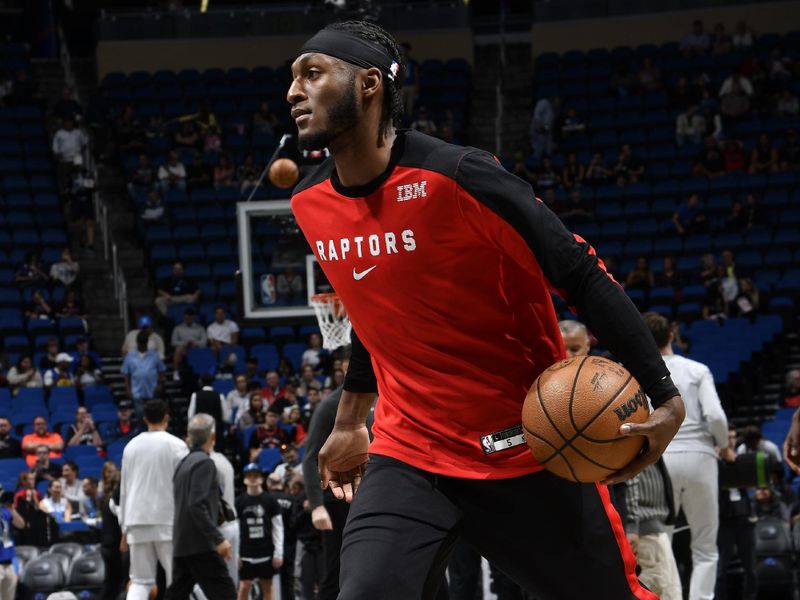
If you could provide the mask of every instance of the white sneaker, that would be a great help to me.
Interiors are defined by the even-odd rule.
[[[175,370],[173,373],[173,381],[178,382],[182,381],[181,380],[180,374],[178,370]]]

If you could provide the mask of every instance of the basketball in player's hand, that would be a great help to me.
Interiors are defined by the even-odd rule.
[[[269,180],[277,187],[286,189],[294,186],[297,182],[299,178],[299,169],[296,163],[289,159],[281,158],[276,160],[270,165],[269,172]]]
[[[618,430],[623,423],[643,423],[649,416],[649,403],[639,384],[623,366],[604,358],[592,356],[579,356],[562,360],[545,370],[533,384],[524,403],[522,421],[527,442],[535,458],[550,472],[567,479],[582,482],[600,481],[629,464],[642,449],[645,440],[643,436],[622,436]]]

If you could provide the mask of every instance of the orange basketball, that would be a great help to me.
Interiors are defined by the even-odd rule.
[[[592,356],[580,356],[562,360],[545,370],[533,384],[523,405],[522,420],[527,442],[535,458],[549,471],[561,477],[578,482],[590,482],[599,481],[629,464],[643,448],[644,438],[640,436],[625,437],[620,435],[619,428],[623,423],[642,423],[649,417],[649,404],[645,394],[638,383],[624,367],[604,358]]]
[[[284,189],[293,187],[297,182],[299,178],[299,169],[296,163],[290,159],[282,158],[276,160],[270,165],[269,172],[269,177],[272,183],[276,186]]]

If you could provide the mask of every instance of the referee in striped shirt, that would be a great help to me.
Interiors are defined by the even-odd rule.
[[[625,498],[627,511],[625,522],[626,533],[632,549],[636,555],[641,571],[639,578],[641,583],[660,596],[661,600],[682,600],[682,590],[679,573],[672,549],[671,539],[667,532],[667,527],[673,524],[675,519],[672,484],[663,459],[659,458],[656,463],[648,467],[634,478],[627,481]]]

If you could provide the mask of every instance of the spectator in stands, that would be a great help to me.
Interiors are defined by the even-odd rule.
[[[235,387],[225,396],[226,409],[234,418],[244,411],[248,409],[249,405],[250,393],[247,389],[247,377],[242,374],[236,376],[235,381]]]
[[[705,101],[702,107],[702,115],[706,122],[706,128],[707,136],[709,135],[719,142],[719,141],[723,139],[723,128],[722,119],[713,101]]]
[[[751,153],[749,174],[756,174],[761,173],[765,174],[774,173],[779,170],[779,156],[777,148],[770,143],[768,134],[763,133],[758,136],[758,141]]]
[[[629,144],[623,144],[617,163],[614,170],[618,180],[618,184],[623,185],[629,183],[637,183],[645,171],[645,164],[638,156],[634,154]]]
[[[56,358],[56,367],[47,370],[44,374],[43,379],[44,387],[47,389],[54,387],[76,386],[76,381],[71,367],[73,360],[72,356],[64,352],[60,352]]]
[[[795,408],[800,406],[800,369],[791,369],[786,376],[785,397],[784,402],[785,406]],[[1,426],[0,431],[2,431]]]
[[[307,401],[302,410],[302,421],[304,428],[308,431],[310,427],[311,418],[312,418],[322,398],[319,388],[313,387],[309,387],[305,395]]]
[[[586,128],[585,123],[578,117],[577,110],[573,107],[569,107],[560,123],[559,131],[561,140],[571,140],[582,136],[585,134]]]
[[[207,101],[202,101],[200,104],[196,113],[188,114],[183,116],[178,119],[179,122],[193,122],[199,130],[201,135],[204,135],[209,128],[214,127],[219,128],[219,124],[217,119],[213,112],[209,108]]]
[[[316,389],[317,391],[322,387],[316,376],[314,367],[309,364],[304,364],[301,368],[298,389],[298,393],[302,396],[307,398],[309,389]]]
[[[678,207],[677,211],[673,215],[672,220],[676,230],[679,235],[684,236],[700,232],[706,231],[708,227],[707,218],[700,204],[700,199],[699,195],[695,193],[690,195],[688,199]]]
[[[139,425],[133,419],[133,403],[129,400],[123,400],[119,402],[117,409],[117,415],[118,419],[108,430],[106,442],[110,444],[120,440],[128,441],[137,435],[141,432]]]
[[[202,142],[200,135],[191,121],[182,122],[180,129],[175,134],[174,139],[174,143],[177,148],[181,148],[200,149]]]
[[[309,335],[308,347],[304,352],[302,356],[302,365],[309,365],[316,370],[320,366],[321,354],[325,352],[322,347],[322,336],[318,333],[313,333]]]
[[[67,247],[62,250],[60,261],[52,264],[50,270],[50,277],[53,282],[69,287],[73,285],[77,280],[80,268],[78,262],[73,259],[71,254],[71,250]]]
[[[47,495],[39,504],[39,509],[45,513],[53,517],[57,523],[61,524],[70,522],[72,518],[72,508],[70,503],[63,494],[62,489],[62,483],[57,480],[52,480],[48,486]]]
[[[737,140],[728,140],[723,143],[722,154],[726,172],[740,172],[745,170],[747,166],[747,158],[744,151],[744,146],[742,142]]]
[[[628,274],[625,284],[626,289],[639,289],[647,291],[654,286],[654,276],[652,272],[649,268],[649,261],[645,256],[638,257],[635,269]]]
[[[295,444],[298,448],[304,445],[307,434],[307,427],[303,420],[303,415],[301,409],[297,404],[294,404],[284,411],[286,415],[285,420],[286,424],[294,428],[295,434],[294,433]]]
[[[192,393],[187,413],[189,419],[200,413],[207,414],[214,418],[217,437],[215,444],[215,448],[218,452],[222,452],[225,440],[224,436],[225,424],[231,424],[231,413],[223,395],[213,389],[214,375],[204,374],[201,377],[201,390]]]
[[[153,189],[147,193],[147,197],[145,205],[141,214],[141,219],[147,224],[158,224],[165,221],[165,208],[162,203],[160,195],[158,191]]]
[[[0,597],[4,600],[15,600],[18,580],[15,566],[16,558],[14,529],[20,530],[25,528],[27,524],[20,514],[14,509],[14,492],[3,492],[0,498],[0,534],[4,543],[0,547]]]
[[[250,462],[257,462],[261,450],[265,448],[278,448],[293,441],[287,432],[282,428],[278,424],[280,412],[276,412],[271,406],[266,412],[265,423],[258,425],[250,440],[249,450]]]
[[[702,315],[705,320],[719,320],[727,318],[728,309],[722,284],[722,279],[718,277],[708,281],[706,285],[706,297],[702,309]]]
[[[275,401],[284,396],[284,390],[280,383],[280,377],[277,371],[271,370],[266,373],[265,377],[266,381],[266,385],[261,391],[261,396],[268,406],[272,406]]]
[[[759,297],[759,292],[750,278],[740,278],[738,282],[738,293],[734,301],[738,316],[755,317],[758,310],[760,298]]]
[[[38,367],[40,371],[44,372],[57,366],[57,357],[60,353],[58,337],[52,336],[48,338],[46,346],[46,354],[40,358]]]
[[[662,87],[660,69],[654,64],[651,57],[645,56],[637,75],[638,84],[641,92],[646,94],[658,91]]]
[[[117,150],[122,153],[142,152],[145,148],[140,122],[132,106],[126,105],[114,123],[114,131],[116,139]]]
[[[173,271],[171,276],[159,284],[155,301],[156,306],[162,315],[166,315],[168,311],[169,306],[173,304],[196,304],[200,298],[200,292],[194,282],[185,276],[182,262],[175,262],[173,266]]]
[[[426,106],[420,106],[418,110],[416,119],[411,124],[411,129],[421,132],[428,135],[435,136],[437,132],[437,126],[435,122],[428,113]]]
[[[22,354],[19,357],[16,365],[11,367],[7,374],[7,378],[9,386],[13,395],[16,395],[20,389],[25,387],[36,388],[43,387],[43,380],[41,374],[33,366],[31,356]]]
[[[601,184],[606,182],[612,173],[608,168],[601,152],[595,152],[592,156],[591,160],[586,172],[586,179],[588,183],[595,184]]]
[[[62,494],[70,504],[74,512],[78,512],[80,501],[83,497],[82,482],[79,476],[79,466],[73,461],[66,461],[62,469],[60,481],[62,485]]]
[[[736,74],[728,79],[722,86],[720,92],[720,109],[723,116],[732,121],[738,120],[749,114],[751,107],[751,97],[753,93],[752,85],[746,77]]]
[[[62,96],[55,104],[53,108],[53,116],[62,122],[69,120],[76,122],[80,121],[84,112],[80,104],[75,100],[73,91],[71,87],[65,86],[62,91]]]
[[[255,425],[263,424],[265,422],[266,412],[265,414],[266,405],[260,392],[256,391],[250,393],[248,409],[239,411],[236,418],[235,425],[237,429],[242,430]]]
[[[176,326],[173,330],[171,338],[171,343],[174,353],[173,365],[176,379],[180,378],[179,374],[183,360],[189,349],[206,347],[208,342],[205,328],[195,321],[195,311],[192,307],[187,307],[184,312],[184,318],[183,322]]]
[[[286,267],[282,272],[278,274],[276,281],[276,291],[278,298],[292,302],[301,298],[305,288],[302,276],[296,272],[294,268],[290,267]]]
[[[80,301],[78,300],[76,291],[73,289],[67,289],[65,293],[64,298],[57,308],[55,315],[57,319],[61,319],[69,317],[76,317],[84,321],[84,330],[89,330],[86,321],[87,316]]]
[[[207,335],[210,346],[215,353],[219,353],[220,348],[224,345],[234,345],[238,344],[239,338],[239,327],[233,320],[227,319],[225,308],[219,304],[215,309],[214,317],[214,321],[207,326]]]
[[[741,233],[747,228],[747,219],[742,204],[738,201],[734,201],[731,207],[731,211],[726,218],[724,229],[730,232]]]
[[[680,75],[675,85],[670,91],[670,105],[675,109],[683,111],[687,110],[690,106],[697,106],[701,98],[699,91],[695,85],[690,83],[685,75]]]
[[[777,519],[784,522],[789,523],[790,519],[790,509],[782,500],[776,490],[770,487],[758,487],[755,492],[754,514],[760,520],[767,518]]]
[[[73,173],[68,191],[68,199],[72,221],[80,225],[80,241],[83,248],[90,254],[94,252],[94,226],[95,214],[93,194],[95,187],[95,182],[92,175],[85,169],[76,169]]]
[[[726,34],[724,25],[721,23],[717,23],[714,28],[711,40],[712,55],[724,55],[728,54],[732,51],[733,47],[730,36]]]
[[[671,287],[676,290],[683,288],[684,280],[683,276],[677,268],[675,256],[668,255],[663,258],[663,270],[655,278],[655,285],[662,287]]]
[[[700,113],[696,104],[688,107],[685,111],[679,114],[676,120],[676,143],[681,148],[685,143],[700,144],[706,132],[706,121]]]
[[[15,283],[20,286],[26,286],[35,285],[48,282],[49,278],[46,272],[41,268],[40,255],[36,252],[31,251],[27,255],[24,261],[17,270],[15,277]]]
[[[193,188],[204,187],[210,185],[212,181],[212,169],[206,161],[204,156],[198,151],[196,151],[189,165],[187,173],[187,181],[189,186]]]
[[[120,371],[125,377],[126,391],[127,397],[133,401],[138,419],[143,414],[145,402],[156,398],[163,380],[166,369],[159,355],[154,351],[148,349],[148,333],[143,329],[136,337],[137,350],[126,354]]]
[[[709,136],[705,138],[704,148],[695,164],[693,171],[694,177],[704,177],[711,179],[721,176],[725,174],[725,163],[719,148],[717,140],[713,136]]]
[[[35,476],[35,481],[37,484],[45,480],[50,481],[59,479],[62,474],[62,468],[59,464],[53,463],[50,459],[50,451],[46,445],[41,445],[36,448],[35,455],[36,460],[32,466],[32,470]]]
[[[247,153],[244,158],[243,163],[236,168],[236,180],[241,194],[244,195],[250,188],[255,187],[262,170],[255,164],[253,153]]]
[[[203,139],[203,150],[205,155],[212,158],[222,152],[222,139],[219,130],[215,125],[206,129]]]
[[[131,330],[126,337],[121,352],[123,357],[128,353],[137,349],[137,339],[140,331],[145,331],[148,335],[147,349],[157,352],[158,356],[163,360],[165,355],[165,346],[163,340],[160,335],[153,330],[152,324],[152,320],[148,315],[144,315],[139,318],[139,328]]]
[[[343,385],[344,377],[345,373],[342,368],[333,368],[330,376],[326,378],[325,382],[325,386],[330,388],[335,389]]]
[[[180,160],[176,151],[173,150],[168,153],[167,163],[161,166],[158,171],[159,186],[162,192],[172,189],[184,191],[186,188],[186,169],[184,165]]]
[[[290,443],[280,446],[282,462],[273,470],[273,474],[277,475],[286,485],[292,479],[297,476],[302,477],[302,465],[299,459],[295,444]]]
[[[560,177],[550,157],[546,155],[542,160],[541,165],[535,171],[535,186],[537,190],[544,191],[558,187],[560,183]]]
[[[545,97],[539,99],[535,104],[529,128],[530,143],[533,150],[534,155],[537,160],[544,156],[549,156],[554,150],[554,145],[553,130],[556,117],[556,111],[553,103],[549,98]]]
[[[740,21],[737,23],[736,30],[732,37],[732,44],[737,51],[744,51],[748,50],[753,46],[755,38],[755,33],[747,25],[745,21]]]
[[[90,413],[86,407],[81,406],[76,409],[76,417],[75,424],[70,424],[68,446],[91,445],[98,447],[103,447],[103,441]]]
[[[800,112],[800,102],[797,97],[792,93],[790,89],[786,88],[780,94],[776,102],[775,111],[776,116],[781,117],[792,118],[797,117]]]
[[[583,356],[588,355],[591,349],[591,341],[586,326],[581,322],[567,319],[559,321],[558,325],[560,330],[566,351],[567,357]]]
[[[696,277],[697,280],[704,285],[708,285],[710,281],[716,278],[717,270],[716,260],[713,254],[707,253],[701,257],[700,264],[700,269]]]
[[[138,158],[138,163],[136,168],[132,175],[128,185],[128,190],[131,197],[135,198],[138,194],[150,192],[154,188],[155,182],[155,174],[149,158],[146,154],[140,154]]]
[[[588,223],[593,220],[593,214],[587,202],[585,202],[581,189],[573,189],[570,194],[568,204],[559,213],[559,218],[569,227],[574,227],[578,225]]]
[[[680,42],[680,50],[687,58],[695,56],[700,56],[706,53],[709,49],[711,45],[711,40],[708,34],[705,32],[703,22],[698,19],[693,22],[691,32],[685,35]]]
[[[536,174],[530,169],[529,169],[522,152],[517,152],[514,157],[515,161],[512,171],[513,174],[533,185],[536,179]]]
[[[234,165],[230,161],[226,154],[222,154],[219,158],[219,162],[214,168],[214,173],[213,180],[215,189],[216,188],[233,185],[235,180],[236,172]]]
[[[89,475],[82,480],[82,496],[79,505],[79,513],[82,520],[91,526],[95,526],[100,516],[101,498],[98,488],[98,478]]]
[[[76,386],[82,389],[103,383],[103,374],[94,361],[91,355],[85,354],[78,359],[78,364],[75,370],[74,374]]]
[[[52,146],[52,151],[57,162],[57,169],[59,188],[63,191],[67,190],[74,168],[85,163],[83,155],[89,141],[83,131],[75,127],[73,119],[65,119],[53,137]]]
[[[0,459],[13,458],[18,458],[22,456],[21,444],[19,440],[12,436],[12,428],[11,423],[8,417],[4,415],[0,417]]]
[[[787,129],[786,135],[781,152],[781,170],[798,170],[800,167],[800,136],[794,127]]]
[[[115,488],[119,481],[119,471],[115,463],[108,459],[104,464],[101,473],[99,496],[105,500],[111,499]]]
[[[758,425],[750,425],[744,428],[742,438],[742,442],[736,449],[736,454],[741,455],[746,453],[761,452],[767,454],[777,461],[782,463],[782,455],[780,450],[775,443],[763,437],[761,429]]]
[[[44,445],[49,449],[49,458],[60,458],[64,446],[64,442],[61,436],[57,433],[48,431],[47,419],[43,416],[37,416],[33,423],[34,431],[24,436],[22,440],[22,449],[29,467],[33,467],[37,460],[36,451],[38,447]]]
[[[37,289],[32,293],[31,298],[25,309],[25,316],[27,320],[36,319],[52,319],[53,315],[53,310],[50,304],[45,299],[42,293],[42,291]]]
[[[272,112],[268,101],[262,101],[257,112],[253,116],[252,121],[254,133],[255,132],[266,135],[275,135],[275,130],[279,123],[278,119]]]
[[[584,180],[586,175],[586,167],[578,161],[576,152],[569,152],[567,155],[567,160],[562,170],[561,179],[564,188],[569,189],[576,187],[580,187]]]
[[[623,97],[627,96],[637,88],[637,80],[635,76],[631,71],[628,61],[624,60],[617,63],[611,78],[610,83],[611,89],[615,91],[619,97]]]
[[[84,336],[80,336],[75,340],[76,350],[72,355],[74,360],[79,363],[82,357],[86,355],[92,359],[92,363],[96,366],[102,365],[102,361],[99,354],[89,348],[89,340]]]
[[[36,474],[32,471],[24,471],[19,474],[15,491],[14,504],[14,508],[20,510],[24,510],[20,504],[30,503],[34,506],[38,506],[41,496],[36,488]]]

